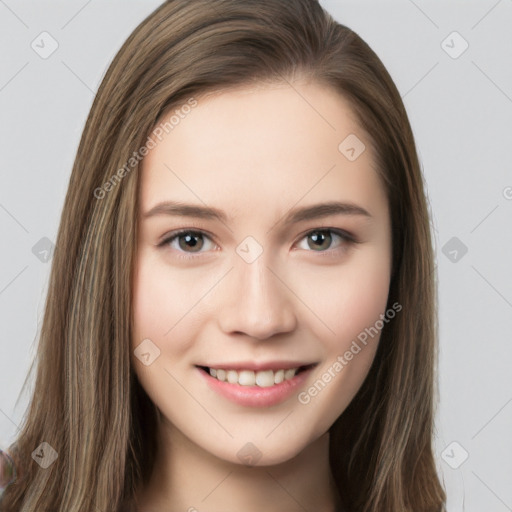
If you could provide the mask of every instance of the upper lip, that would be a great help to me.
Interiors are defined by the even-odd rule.
[[[303,367],[317,364],[317,363],[294,361],[272,361],[257,363],[253,361],[246,361],[248,362],[215,363],[200,365],[196,365],[210,368],[221,369],[244,370],[251,370],[257,372],[257,371],[287,369]]]

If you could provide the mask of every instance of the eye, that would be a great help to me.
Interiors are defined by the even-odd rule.
[[[204,244],[206,239],[211,244],[215,245],[207,234],[198,230],[185,229],[172,233],[159,243],[157,247],[164,247],[169,246],[178,253],[178,257],[188,259],[195,258],[194,253],[206,252],[201,250],[206,246],[207,251],[209,243]],[[310,239],[312,242],[307,244],[309,252],[330,253],[338,249],[342,250],[346,249],[346,245],[352,243],[357,243],[354,237],[343,231],[329,228],[318,228],[305,234],[300,240]],[[339,247],[331,249],[333,235],[340,240]],[[304,247],[299,248],[304,249]]]
[[[169,246],[177,251],[178,253],[183,252],[187,253],[190,248],[192,253],[196,253],[201,252],[201,248],[205,246],[204,239],[212,240],[206,235],[207,234],[200,231],[186,230],[182,230],[177,232],[172,233],[157,245],[160,247]],[[179,257],[186,258],[192,258],[195,256],[182,256],[180,253]],[[178,247],[177,248],[175,242],[177,242]]]
[[[300,240],[306,240],[307,248],[312,249],[312,252],[319,252],[324,253],[330,250],[337,250],[331,248],[333,236],[341,240],[338,249],[343,249],[343,242],[350,243],[356,241],[353,237],[342,231],[328,228],[323,228],[321,229],[317,229],[309,232]]]

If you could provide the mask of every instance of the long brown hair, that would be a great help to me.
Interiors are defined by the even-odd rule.
[[[138,160],[126,165],[145,143],[164,113],[206,93],[257,82],[292,82],[298,75],[334,88],[349,101],[374,150],[378,171],[386,190],[392,219],[393,267],[388,304],[399,303],[403,311],[383,328],[377,353],[369,373],[357,395],[331,428],[330,463],[337,487],[348,509],[364,512],[445,511],[445,493],[436,472],[432,443],[436,395],[437,329],[437,303],[428,204],[412,131],[398,90],[379,58],[355,32],[337,22],[314,0],[170,0],[162,4],[134,30],[115,57],[100,86],[85,125],[71,175],[57,239],[36,360],[37,372],[34,392],[18,439],[8,448],[17,468],[18,480],[7,488],[0,504],[1,512],[66,512],[117,511],[134,497],[134,492],[150,474],[156,451],[156,409],[136,379],[130,364],[132,274],[137,244]],[[44,441],[58,453],[56,461],[44,470],[30,455]]]

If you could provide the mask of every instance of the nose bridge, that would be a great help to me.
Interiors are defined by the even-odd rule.
[[[264,250],[253,260],[247,257],[243,251],[247,247],[242,243],[236,251],[242,251],[234,257],[234,268],[230,275],[230,283],[229,298],[223,305],[219,313],[221,328],[226,332],[234,332],[243,333],[253,338],[264,339],[280,332],[285,332],[294,328],[296,320],[290,291],[278,276],[278,272],[272,269],[273,257]],[[254,252],[254,246],[249,249]]]

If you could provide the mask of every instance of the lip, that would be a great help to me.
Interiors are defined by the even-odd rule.
[[[236,370],[236,371],[247,370],[257,371],[286,369],[297,368],[304,366],[309,366],[317,363],[309,362],[300,362],[287,360],[285,361],[272,361],[257,363],[253,361],[224,363],[206,364],[199,364],[195,366],[200,366],[217,369]]]
[[[269,387],[251,386],[244,386],[220,381],[212,376],[201,368],[196,367],[196,370],[205,381],[210,388],[225,398],[239,405],[247,407],[268,407],[279,404],[287,399],[299,389],[309,377],[312,371],[317,366],[317,362],[316,364],[296,375],[291,379],[287,380]],[[229,369],[236,369],[232,366],[228,366]],[[245,365],[244,369],[252,369]],[[297,366],[290,366],[291,369]],[[277,369],[285,369],[281,367]]]

